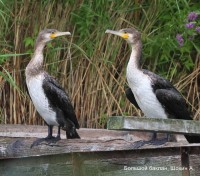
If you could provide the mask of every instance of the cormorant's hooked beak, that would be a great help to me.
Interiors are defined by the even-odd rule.
[[[124,39],[128,39],[129,37],[128,33],[127,33],[120,31],[116,31],[107,29],[105,33],[109,33],[122,37]]]
[[[56,32],[52,34],[51,33],[50,38],[53,39],[60,36],[67,35],[71,35],[71,33],[69,32]]]

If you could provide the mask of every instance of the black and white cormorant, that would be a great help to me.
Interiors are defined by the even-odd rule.
[[[40,32],[38,36],[35,44],[35,48],[33,56],[31,60],[27,66],[25,72],[26,78],[26,82],[28,89],[29,94],[34,105],[36,109],[40,115],[45,121],[48,126],[48,137],[36,140],[32,145],[32,146],[40,144],[43,141],[51,142],[53,141],[55,142],[61,139],[60,136],[60,128],[66,131],[66,136],[69,140],[69,138],[80,138],[76,130],[79,129],[79,124],[76,117],[74,110],[68,95],[62,87],[58,83],[53,77],[43,70],[43,62],[44,58],[43,54],[43,50],[47,42],[52,40],[57,37],[65,35],[70,35],[70,32],[60,32],[54,29],[45,29]],[[56,137],[52,137],[52,132],[53,126],[58,126],[58,132]]]
[[[127,41],[131,46],[132,50],[130,58],[127,66],[126,75],[129,87],[125,92],[127,97],[132,104],[139,109],[141,109],[146,117],[153,118],[172,118],[177,119],[192,120],[188,111],[187,108],[186,102],[176,88],[167,80],[147,70],[141,68],[140,63],[142,47],[141,36],[140,32],[133,28],[125,28],[127,29],[122,29],[118,31],[106,30],[106,33],[110,33],[121,37]],[[140,141],[136,142],[135,147],[138,148],[146,144],[161,145],[168,141],[168,137],[160,140],[156,139],[156,133],[154,133],[152,139],[149,141]],[[191,136],[185,135],[186,139],[191,143],[200,142],[200,136]]]

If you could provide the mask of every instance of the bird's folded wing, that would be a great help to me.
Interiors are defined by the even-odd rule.
[[[65,91],[58,83],[54,78],[47,74],[45,74],[45,80],[44,78],[43,88],[45,93],[51,104],[52,105],[55,107],[59,108],[63,111],[65,118],[67,118],[74,123],[76,128],[79,128],[79,125],[75,114],[74,109],[68,95]]]
[[[187,111],[187,106],[185,101],[179,92],[172,88],[170,89],[157,89],[155,92],[157,98],[162,105],[167,111],[169,113],[169,117],[179,119],[192,120],[192,117],[191,119],[188,109]]]

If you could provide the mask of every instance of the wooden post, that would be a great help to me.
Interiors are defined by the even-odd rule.
[[[190,173],[189,169],[190,171],[189,156],[189,152],[188,148],[182,147],[181,150],[181,165],[183,169],[182,171],[182,175],[185,176],[190,176]]]

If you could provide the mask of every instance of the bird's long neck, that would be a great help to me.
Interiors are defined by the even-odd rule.
[[[43,72],[43,62],[44,58],[43,54],[43,50],[45,46],[45,43],[42,43],[36,42],[35,46],[35,50],[32,58],[28,65],[27,64],[26,71],[26,75],[33,76],[39,74],[42,70]]]
[[[128,63],[128,66],[135,70],[140,70],[141,68],[140,62],[141,56],[142,45],[141,41],[139,41],[133,45],[131,45],[132,49],[131,55]]]
[[[132,47],[132,50],[131,54],[127,67],[127,71],[126,76],[127,74],[127,79],[128,83],[131,88],[137,86],[141,80],[141,79],[143,75],[143,74],[140,63],[141,55],[142,44],[141,41],[139,41],[130,47]]]

